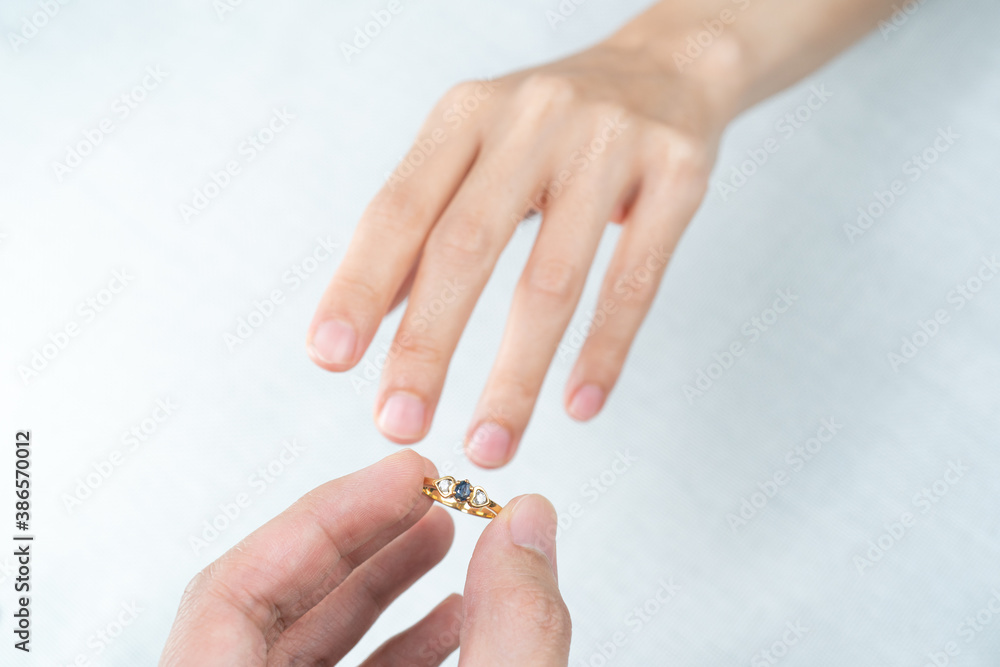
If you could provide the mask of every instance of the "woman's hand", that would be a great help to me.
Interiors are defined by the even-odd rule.
[[[330,371],[345,371],[359,362],[387,311],[408,295],[408,303],[384,368],[375,403],[376,422],[384,435],[399,443],[415,443],[427,433],[456,344],[497,259],[518,223],[533,210],[541,211],[543,223],[514,295],[501,347],[465,438],[468,457],[480,466],[497,467],[510,461],[530,418],[544,376],[573,313],[607,221],[623,222],[623,230],[603,283],[592,326],[568,381],[564,401],[571,416],[584,421],[598,413],[619,376],[631,343],[651,303],[674,246],[702,200],[723,128],[736,114],[809,73],[892,12],[892,0],[674,0],[657,3],[605,42],[570,58],[492,81],[463,83],[448,93],[429,116],[412,151],[367,208],[347,253],[327,289],[308,332],[308,349],[314,361]]]
[[[370,204],[318,308],[307,338],[314,362],[331,371],[346,371],[359,362],[386,313],[408,295],[406,310],[385,363],[375,403],[376,422],[385,436],[399,443],[413,443],[426,435],[458,340],[498,258],[519,223],[534,210],[544,217],[535,245],[515,291],[502,344],[467,434],[467,455],[480,466],[497,467],[509,462],[527,425],[549,365],[574,312],[607,221],[624,223],[596,308],[597,316],[564,391],[566,409],[575,419],[588,420],[600,410],[619,375],[634,336],[648,310],[676,242],[702,200],[719,137],[730,114],[731,87],[722,70],[734,54],[722,51],[682,74],[667,60],[622,41],[608,41],[570,58],[493,81],[463,83],[451,90],[431,113],[410,153]]]
[[[424,476],[438,476],[432,464],[408,449],[358,472],[320,486],[199,573],[186,589],[159,665],[179,666],[335,664],[349,652],[390,603],[444,557],[453,539],[453,525],[447,509],[431,507],[432,501],[421,492]],[[511,665],[566,666],[569,657],[570,620],[556,583],[554,535],[556,518],[552,506],[538,495],[515,499],[485,527],[469,567],[464,596],[452,595],[440,602],[422,621],[384,643],[364,664],[371,667],[436,666],[461,644],[460,665]]]

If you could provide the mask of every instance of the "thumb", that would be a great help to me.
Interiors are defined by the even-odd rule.
[[[529,495],[516,498],[490,524],[480,537],[470,564],[465,589],[465,617],[461,635],[460,664],[478,667],[506,665],[548,667],[565,667],[568,663],[571,629],[570,616],[557,586],[555,537],[557,516],[553,506],[541,495]]]

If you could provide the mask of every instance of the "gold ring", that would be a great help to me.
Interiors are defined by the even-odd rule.
[[[424,477],[423,492],[434,500],[462,512],[489,519],[495,518],[503,508],[489,498],[485,490],[478,486],[472,486],[468,480],[456,481],[454,477],[447,476],[437,479]]]

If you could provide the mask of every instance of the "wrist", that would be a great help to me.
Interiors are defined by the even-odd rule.
[[[725,8],[704,19],[701,14],[677,16],[663,5],[659,5],[627,24],[605,41],[607,45],[632,52],[652,63],[668,77],[680,77],[690,82],[702,92],[719,124],[724,126],[752,104],[751,93],[755,86],[747,44],[733,25],[738,9]]]

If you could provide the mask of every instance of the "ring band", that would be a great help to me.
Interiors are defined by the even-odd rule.
[[[434,500],[447,506],[465,513],[489,519],[495,518],[503,508],[489,498],[485,490],[478,486],[472,486],[468,480],[456,481],[454,477],[447,476],[436,479],[425,477],[422,491]]]

